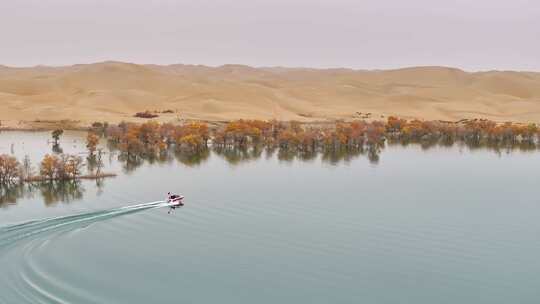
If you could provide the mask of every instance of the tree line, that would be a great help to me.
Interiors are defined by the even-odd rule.
[[[444,142],[452,143],[458,141],[473,144],[482,144],[480,143],[505,145],[520,144],[524,143],[534,145],[539,145],[540,133],[540,129],[538,125],[533,123],[529,124],[519,124],[510,122],[500,123],[484,119],[463,120],[457,123],[440,121],[431,121],[413,120],[409,121],[394,117],[389,117],[386,126],[387,137],[397,139],[404,141],[427,141],[440,140]]]
[[[203,122],[189,122],[179,125],[150,121],[140,124],[125,122],[115,125],[104,123],[94,123],[86,138],[86,146],[88,150],[87,167],[93,174],[82,176],[83,159],[77,155],[53,154],[45,155],[39,164],[36,175],[27,157],[21,162],[14,157],[7,155],[0,155],[0,184],[5,184],[29,181],[66,180],[84,178],[100,177],[102,165],[101,159],[102,151],[98,147],[101,137],[106,138],[110,148],[119,150],[122,158],[128,160],[130,166],[135,166],[143,159],[154,159],[165,156],[170,150],[174,151],[178,159],[184,162],[199,162],[208,157],[209,148],[213,148],[217,154],[233,161],[257,157],[265,150],[270,153],[277,150],[281,159],[290,159],[297,156],[303,159],[313,158],[317,153],[322,153],[324,159],[334,160],[345,159],[351,155],[367,154],[370,160],[376,161],[386,142],[406,144],[411,143],[419,143],[425,146],[437,144],[448,145],[461,142],[473,147],[484,146],[496,148],[516,146],[532,149],[540,148],[540,128],[535,124],[499,123],[482,119],[463,120],[458,122],[409,120],[391,116],[385,121],[339,121],[331,123],[310,123],[252,120],[236,120],[212,127]],[[54,130],[52,136],[57,147],[62,130]]]
[[[287,122],[272,120],[268,121],[256,120],[236,120],[211,128],[204,122],[191,122],[180,125],[175,125],[168,123],[161,124],[151,121],[142,124],[124,123],[107,127],[103,133],[113,145],[128,156],[156,156],[172,148],[183,153],[199,153],[211,147],[220,151],[239,148],[262,147],[308,155],[319,152],[326,153],[344,151],[364,151],[370,154],[378,154],[387,141],[404,143],[441,144],[448,145],[457,142],[462,142],[470,145],[507,146],[519,144],[534,147],[540,146],[540,128],[535,124],[497,123],[492,121],[480,119],[464,120],[457,122],[409,120],[391,116],[385,121],[368,121],[362,120],[346,122],[342,121],[331,123],[315,123],[303,124],[295,121]]]

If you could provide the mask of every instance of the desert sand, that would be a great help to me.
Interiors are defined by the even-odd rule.
[[[171,110],[175,113],[160,114],[158,120],[172,122],[187,119],[196,119],[210,121],[225,121],[238,118],[313,121],[362,118],[383,119],[390,115],[411,118],[454,121],[467,118],[485,118],[497,121],[540,122],[540,73],[507,71],[469,72],[447,67],[416,67],[392,70],[369,70],[289,68],[256,68],[239,65],[226,65],[218,67],[187,65],[144,65],[116,62],[104,62],[92,64],[57,67],[16,68],[0,66],[0,118],[3,127],[45,125],[62,120],[69,125],[87,125],[95,121],[145,121],[132,116],[137,112]]]

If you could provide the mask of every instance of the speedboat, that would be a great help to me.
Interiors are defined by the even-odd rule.
[[[172,195],[170,194],[167,200],[167,203],[171,205],[171,207],[183,206],[184,205],[182,200],[184,199],[184,196],[173,194]]]

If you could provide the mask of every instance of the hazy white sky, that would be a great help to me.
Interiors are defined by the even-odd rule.
[[[540,0],[237,0],[0,0],[0,64],[15,66],[48,65],[60,65],[111,60],[158,64],[181,63],[215,65],[234,63],[262,66],[346,67],[362,69],[391,68],[421,65],[441,65],[458,67],[470,70],[503,69],[540,71]]]

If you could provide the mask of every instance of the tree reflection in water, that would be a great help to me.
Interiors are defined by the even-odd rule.
[[[84,190],[82,186],[80,181],[74,180],[68,181],[55,181],[45,182],[37,184],[37,188],[40,192],[44,202],[47,206],[55,204],[59,202],[65,203],[69,203],[78,200],[82,199]]]
[[[144,163],[144,158],[141,156],[139,156],[131,154],[121,154],[118,156],[118,160],[122,163],[122,168],[124,173],[129,174],[136,170],[139,167]]]
[[[174,151],[174,155],[177,161],[185,165],[190,167],[197,166],[203,163],[208,159],[210,155],[210,151],[208,149],[204,149],[204,150],[197,152],[194,153],[190,152],[186,152]]]
[[[67,181],[54,181],[40,182],[21,184],[4,185],[0,186],[0,207],[4,207],[12,204],[16,204],[19,199],[24,198],[31,198],[38,194],[42,197],[45,205],[50,206],[60,202],[65,203],[70,203],[83,198],[84,188],[79,180],[69,180]],[[95,181],[102,184],[98,188],[103,186],[103,179]]]
[[[16,204],[17,200],[22,197],[26,195],[25,189],[26,185],[22,184],[17,184],[13,185],[0,185],[0,207],[5,207],[9,205]]]
[[[341,163],[348,163],[359,157],[365,157],[373,164],[377,164],[380,160],[380,155],[386,146],[399,146],[406,147],[410,145],[418,146],[423,150],[428,150],[438,147],[448,148],[457,145],[461,149],[478,150],[482,149],[492,151],[498,154],[509,153],[515,150],[522,151],[537,151],[538,147],[534,143],[526,142],[494,142],[456,141],[450,138],[437,140],[428,139],[422,140],[403,140],[387,139],[386,144],[371,146],[361,146],[357,148],[342,147],[338,148],[328,148],[320,147],[314,150],[288,149],[275,146],[251,145],[241,147],[229,146],[217,146],[194,152],[179,151],[173,148],[167,149],[157,154],[148,153],[134,154],[119,153],[114,145],[109,145],[110,152],[115,152],[109,154],[109,163],[120,162],[124,173],[129,174],[145,164],[151,165],[158,164],[173,164],[177,162],[190,167],[201,165],[209,159],[212,153],[232,165],[237,165],[263,158],[268,159],[276,158],[282,162],[299,161],[303,162],[314,161],[320,157],[321,162],[337,165]],[[0,185],[0,207],[4,207],[14,204],[23,197],[29,198],[40,195],[47,206],[56,204],[60,202],[68,203],[82,199],[85,191],[81,181],[71,180],[20,184]],[[89,172],[99,171],[98,167],[103,166],[94,157],[88,157],[87,164]],[[95,182],[98,195],[102,193],[104,188],[104,179],[97,179]]]
[[[62,147],[58,144],[53,144],[52,149],[53,153],[58,154],[62,154],[63,152],[63,151]]]
[[[260,146],[244,147],[224,147],[218,146],[213,149],[213,152],[227,161],[230,165],[236,165],[245,162],[257,159],[261,157],[263,150]]]

